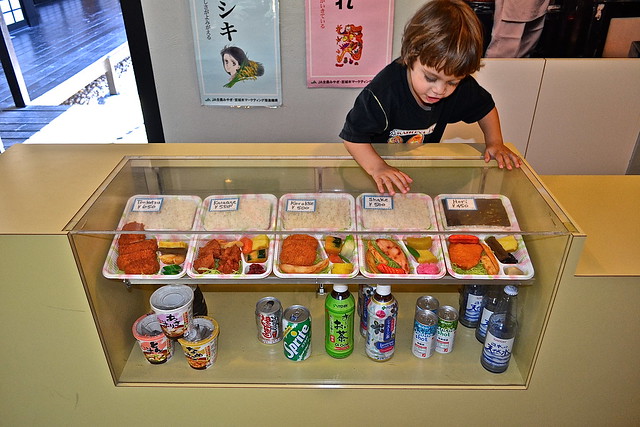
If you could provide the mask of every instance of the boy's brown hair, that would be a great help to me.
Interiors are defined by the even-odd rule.
[[[472,74],[480,69],[483,52],[483,37],[482,28],[478,18],[468,4],[461,0],[431,0],[418,10],[405,26],[402,40],[401,55],[398,61],[411,69],[416,59],[424,65],[451,76],[462,77]]]

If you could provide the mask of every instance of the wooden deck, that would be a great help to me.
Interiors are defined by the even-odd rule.
[[[36,27],[26,27],[11,34],[13,44],[30,97],[32,101],[49,92],[120,46],[127,42],[119,0],[52,0],[36,6],[40,19],[40,24]],[[24,141],[68,108],[64,106],[30,106],[20,109],[16,109],[3,72],[0,78],[0,136],[5,148]]]

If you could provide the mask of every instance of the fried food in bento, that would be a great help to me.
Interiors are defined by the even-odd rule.
[[[455,243],[451,243],[448,249],[451,262],[460,268],[466,270],[471,269],[479,263],[483,250],[482,246],[478,244]]]
[[[123,255],[132,253],[140,251],[148,250],[157,251],[158,247],[157,240],[155,239],[147,239],[145,240],[141,240],[133,243],[122,245],[124,244],[119,244],[119,255]]]
[[[239,247],[235,245],[233,245],[224,249],[221,255],[219,262],[218,269],[221,273],[226,274],[232,274],[240,270],[241,251]]]
[[[197,259],[195,260],[193,265],[193,269],[200,273],[207,270],[215,268],[215,259],[212,254],[213,253],[208,253],[203,256],[199,255]]]
[[[122,246],[145,240],[146,239],[146,235],[142,233],[138,234],[123,234],[119,237],[118,242],[119,250]],[[122,230],[127,231],[144,231],[144,224],[136,222],[129,222],[122,227]]]
[[[198,256],[201,257],[211,254],[215,258],[220,258],[222,251],[222,247],[220,243],[217,239],[209,240],[206,245],[201,248],[198,253]]]
[[[153,258],[145,258],[138,260],[132,262],[126,265],[124,269],[125,274],[144,275],[150,275],[155,274],[160,270],[160,265],[158,261],[155,257],[155,252]]]
[[[312,266],[316,263],[318,242],[313,236],[302,234],[295,234],[287,237],[283,242],[280,254],[280,262],[283,264],[297,266]]]
[[[150,259],[157,262],[156,252],[150,249],[146,250],[137,251],[125,254],[120,254],[117,259],[117,266],[120,270],[127,271],[127,266],[134,263],[146,262],[151,263]]]
[[[198,255],[193,265],[193,269],[200,273],[207,273],[208,270],[216,270],[222,274],[234,274],[240,270],[241,257],[242,255],[240,247],[234,244],[226,245],[224,241],[213,239],[208,242],[199,250]]]

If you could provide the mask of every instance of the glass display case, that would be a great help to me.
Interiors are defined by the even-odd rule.
[[[527,165],[509,172],[479,158],[433,158],[414,156],[387,158],[388,163],[407,172],[413,179],[411,193],[426,195],[437,214],[442,195],[505,197],[517,223],[516,229],[474,227],[472,231],[444,229],[438,216],[427,232],[444,246],[439,260],[445,262],[447,240],[451,234],[493,235],[498,238],[516,234],[525,246],[532,275],[462,276],[451,273],[450,266],[438,276],[372,275],[362,255],[367,241],[389,235],[401,242],[407,237],[425,235],[425,230],[390,226],[384,230],[360,226],[362,194],[375,194],[373,182],[352,159],[343,157],[125,157],[66,227],[114,383],[125,386],[271,387],[302,388],[526,388],[534,372],[535,362],[561,276],[570,252],[582,247],[575,243],[584,238]],[[121,231],[122,219],[134,195],[177,196],[204,201],[224,195],[240,196],[270,194],[276,202],[291,194],[349,197],[357,206],[354,226],[338,232],[355,237],[360,251],[353,259],[357,274],[333,274],[326,269],[316,274],[278,274],[278,242],[269,249],[271,271],[257,277],[185,274],[173,279],[156,275],[123,277],[105,274],[105,264]],[[502,374],[491,374],[480,366],[481,344],[475,339],[474,330],[459,324],[451,354],[435,354],[427,359],[417,359],[411,352],[414,310],[419,295],[434,295],[441,304],[459,308],[459,289],[468,283],[494,286],[519,285],[519,330],[509,368]],[[172,359],[160,366],[147,363],[132,333],[132,324],[142,315],[151,311],[149,300],[156,288],[171,283],[197,285],[204,293],[209,315],[219,323],[218,358],[211,368],[201,371],[190,368],[177,342]],[[356,336],[354,353],[344,360],[334,359],[324,351],[324,299],[332,284],[346,284],[357,297],[359,284],[390,284],[399,304],[395,356],[386,363],[375,363],[364,354],[364,338]],[[254,313],[257,301],[266,296],[276,296],[285,308],[298,303],[310,309],[312,321],[312,356],[303,362],[292,362],[284,356],[282,343],[269,345],[259,342]],[[211,238],[213,231],[194,226],[170,231],[172,239],[187,242],[190,250],[199,239]],[[276,243],[289,235],[310,230],[281,227],[279,215],[275,224],[260,230]],[[232,241],[249,232],[245,229],[215,229],[216,238],[228,236]],[[321,237],[335,232],[313,231]],[[273,215],[283,214],[280,205]]]

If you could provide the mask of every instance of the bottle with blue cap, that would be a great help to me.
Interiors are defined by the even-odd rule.
[[[504,293],[489,321],[485,340],[481,357],[481,363],[484,368],[493,373],[502,373],[508,368],[515,338],[518,326],[517,321],[517,303],[518,287],[511,285],[504,287]]]

